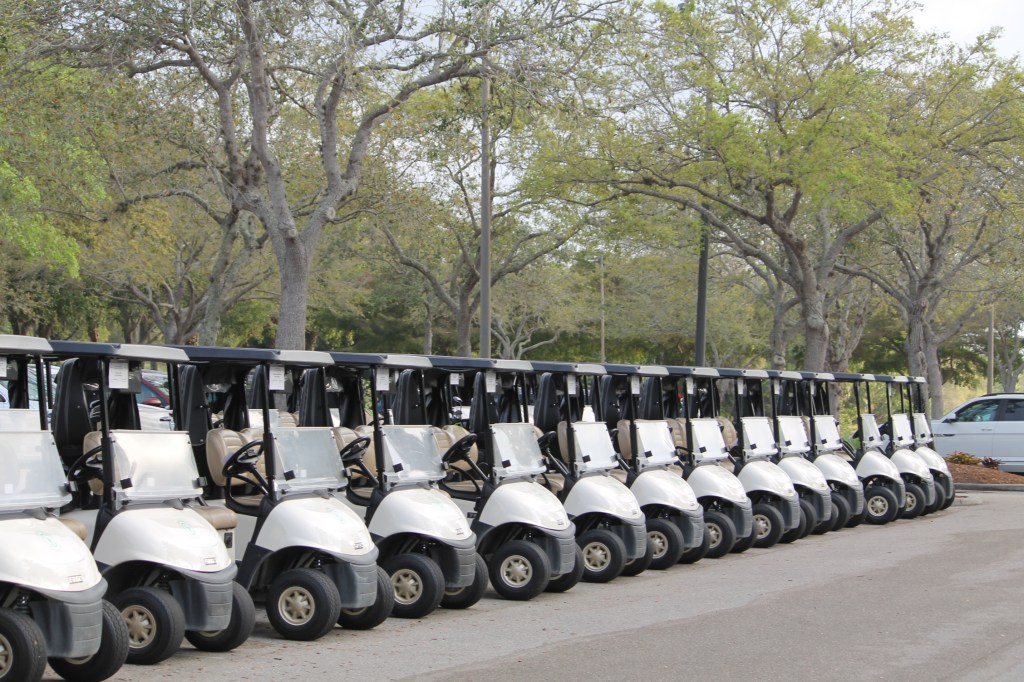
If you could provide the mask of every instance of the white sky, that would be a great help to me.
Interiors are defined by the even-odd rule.
[[[1024,55],[1024,0],[917,0],[922,6],[916,22],[920,28],[949,34],[949,38],[958,43],[971,42],[977,35],[999,25],[1003,30],[1002,37],[995,43],[1003,56]]]

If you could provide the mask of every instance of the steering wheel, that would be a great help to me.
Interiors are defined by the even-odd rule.
[[[550,431],[541,436],[537,439],[540,449],[544,452],[549,452],[551,446],[557,439],[557,432],[553,431]]]
[[[102,479],[102,446],[97,446],[82,454],[77,458],[68,470],[68,480],[84,482],[93,479]]]
[[[363,455],[368,448],[370,443],[370,438],[367,436],[361,436],[348,443],[338,453],[344,465],[352,464],[361,459]]]
[[[255,440],[245,444],[238,450],[231,455],[222,467],[222,473],[225,478],[229,479],[233,477],[237,477],[238,472],[252,473],[259,477],[259,473],[255,466],[256,463],[262,455],[263,440]]]
[[[442,456],[442,463],[447,464],[451,462],[468,457],[470,450],[477,441],[477,436],[474,434],[469,434],[456,441]]]

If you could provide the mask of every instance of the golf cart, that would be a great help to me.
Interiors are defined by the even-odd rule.
[[[591,582],[608,582],[622,574],[637,575],[648,566],[652,557],[643,514],[636,496],[611,473],[619,467],[619,461],[604,422],[582,421],[585,403],[582,393],[587,389],[587,380],[601,377],[606,373],[601,365],[554,362],[532,362],[535,384],[533,398],[533,422],[544,434],[539,441],[550,471],[542,476],[542,481],[562,502],[569,517],[575,523],[577,543],[582,550],[584,569],[583,580]]]
[[[897,518],[904,506],[906,495],[905,484],[895,463],[884,454],[882,437],[873,414],[862,413],[859,386],[861,382],[874,380],[874,376],[839,372],[831,374],[835,381],[849,383],[853,389],[853,399],[856,406],[859,443],[856,447],[849,441],[843,441],[844,450],[848,456],[864,488],[865,502],[865,522],[875,525],[886,524]]]
[[[42,357],[53,351],[47,341],[35,337],[0,335],[0,376],[8,401],[0,415],[0,544],[5,549],[0,556],[0,680],[40,681],[49,658],[50,666],[65,679],[87,681],[108,679],[122,667],[128,652],[128,630],[117,608],[102,599],[107,586],[85,541],[85,527],[57,513],[72,499],[53,437],[48,430],[45,400],[30,408],[29,367],[37,377],[43,376]]]
[[[942,495],[937,495],[937,509],[946,509],[953,503],[955,496],[954,482],[945,459],[930,446],[933,441],[931,425],[926,413],[927,409],[926,390],[927,385],[925,377],[909,377],[906,387],[908,401],[912,414],[913,423],[914,451],[925,460],[933,476],[938,494],[941,490]]]
[[[836,453],[844,450],[836,419],[832,416],[828,384],[833,378],[831,374],[808,372],[772,371],[768,372],[772,380],[772,390],[780,444],[805,457],[823,474],[829,487],[832,506],[832,520],[829,530],[858,525],[864,518],[864,495],[863,486],[854,469],[848,461]]]
[[[679,562],[685,552],[703,547],[704,524],[703,511],[692,489],[674,468],[678,465],[678,458],[669,423],[665,420],[645,420],[638,417],[641,386],[644,379],[652,384],[660,397],[661,379],[669,375],[665,367],[605,364],[608,374],[601,376],[595,386],[593,401],[596,417],[606,423],[622,461],[621,468],[611,473],[630,488],[640,504],[645,516],[649,542],[652,549],[651,569],[664,570]]]
[[[463,450],[449,462],[449,476],[441,486],[466,510],[476,534],[478,552],[485,558],[492,587],[504,598],[522,600],[537,596],[541,591],[564,592],[577,584],[583,575],[583,559],[575,542],[575,528],[558,498],[537,481],[547,469],[534,426],[529,423],[525,400],[526,375],[533,370],[531,364],[523,361],[431,356],[432,367],[423,404],[428,422],[443,431],[454,443],[475,439],[473,448]]]
[[[297,426],[297,389],[303,370],[333,367],[329,354],[307,351],[183,346],[189,364],[180,367],[183,401],[196,458],[207,463],[214,495],[223,499],[217,502],[241,517],[235,545],[243,548],[237,579],[244,588],[264,601],[270,625],[285,639],[309,641],[321,638],[337,624],[358,629],[373,628],[389,616],[393,601],[390,580],[376,564],[378,552],[363,521],[337,496],[347,485],[345,472],[331,428]]]
[[[889,418],[884,428],[891,437],[889,455],[900,470],[906,484],[906,501],[903,518],[913,518],[930,513],[940,507],[945,498],[945,491],[935,486],[935,481],[925,456],[914,451],[915,439],[911,416],[906,410],[910,409],[906,388],[909,389],[909,379],[904,376],[886,376],[876,375],[876,380],[884,384],[886,395],[886,410]],[[899,412],[893,412],[893,391],[895,387],[900,401]]]
[[[198,649],[227,652],[247,640],[255,622],[251,598],[233,581],[238,572],[220,531],[230,531],[237,522],[235,515],[207,507],[202,498],[204,482],[197,471],[186,432],[141,430],[137,400],[142,362],[177,363],[187,360],[183,351],[142,345],[52,341],[53,357],[63,361],[57,375],[57,389],[52,411],[54,440],[68,471],[68,479],[77,486],[73,510],[65,515],[85,525],[87,541],[109,586],[108,598],[120,611],[129,628],[129,663],[150,664],[162,661],[177,651],[184,636]]]
[[[327,392],[317,390],[316,395],[328,397],[335,405],[316,400],[303,404],[301,424],[332,425],[332,406],[341,420],[332,430],[345,463],[351,469],[347,500],[364,512],[369,531],[380,552],[380,562],[393,586],[395,603],[393,616],[416,619],[428,615],[440,605],[465,608],[480,600],[487,586],[486,566],[476,552],[476,539],[462,511],[437,485],[445,477],[445,461],[461,448],[442,450],[422,411],[422,371],[431,367],[429,360],[420,356],[349,353],[331,353],[335,365],[309,377],[330,387]],[[365,425],[363,405],[372,405],[371,425]]]
[[[661,380],[660,393],[658,383],[649,379],[642,384],[639,414],[643,419],[668,421],[672,428],[674,444],[682,464],[682,475],[691,487],[703,509],[705,547],[684,553],[682,562],[692,561],[693,552],[701,552],[711,558],[719,558],[731,552],[739,537],[747,538],[753,533],[752,504],[738,478],[722,464],[728,461],[729,455],[723,434],[723,425],[731,428],[731,424],[721,424],[715,416],[714,404],[716,397],[712,380],[719,375],[715,368],[667,367],[669,375]]]

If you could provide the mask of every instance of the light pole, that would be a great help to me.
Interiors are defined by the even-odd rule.
[[[606,362],[606,320],[605,297],[605,272],[603,255],[598,255],[599,273],[600,309],[600,363]]]

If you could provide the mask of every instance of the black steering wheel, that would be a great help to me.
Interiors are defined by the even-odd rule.
[[[249,473],[261,478],[255,465],[263,453],[263,440],[255,440],[245,444],[231,455],[222,467],[222,474],[227,479],[234,477],[238,477],[239,473]]]
[[[102,479],[102,446],[101,445],[88,450],[75,460],[68,470],[68,480],[86,482],[92,479]]]
[[[348,443],[339,451],[339,455],[343,463],[347,465],[352,464],[360,460],[368,448],[370,443],[370,438],[367,436],[361,436]]]
[[[477,436],[474,434],[469,434],[456,441],[442,456],[442,463],[447,464],[453,461],[467,458],[473,446],[477,441]]]

